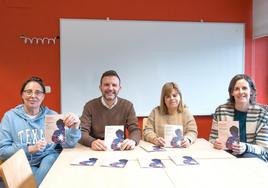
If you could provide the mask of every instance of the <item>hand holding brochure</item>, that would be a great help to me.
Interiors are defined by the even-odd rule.
[[[63,122],[63,118],[64,118],[63,114],[57,114],[53,115],[46,115],[45,118],[45,138],[47,142],[47,143],[51,143],[60,144],[64,143],[66,138],[65,133],[65,126]]]
[[[232,150],[232,145],[235,141],[236,142],[238,143],[240,139],[239,136],[239,122],[237,121],[219,121],[218,124],[218,137],[221,142],[224,143],[224,149],[227,150]]]
[[[108,150],[112,150],[117,151],[121,149],[120,147],[122,143],[124,140],[124,126],[122,125],[115,125],[113,126],[105,126],[105,143],[108,149]]]
[[[164,136],[166,144],[166,145],[164,146],[169,147],[177,148],[181,146],[181,142],[183,139],[183,126],[181,125],[165,125],[165,136]]]

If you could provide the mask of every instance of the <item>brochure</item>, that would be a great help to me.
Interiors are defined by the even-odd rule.
[[[63,122],[64,115],[62,114],[56,114],[54,115],[46,115],[45,118],[45,133],[44,133],[47,143],[51,143],[60,144],[64,143],[66,138],[65,133],[65,126]]]
[[[200,163],[198,162],[193,158],[190,156],[186,156],[174,155],[170,155],[169,158],[177,165],[197,165]]]
[[[76,159],[71,163],[71,165],[84,166],[94,166],[94,165],[98,159],[95,157],[80,157]]]
[[[124,168],[126,165],[128,161],[127,159],[119,158],[116,159],[112,157],[108,157],[110,158],[105,158],[102,162],[101,166],[106,167],[120,168]]]
[[[143,168],[165,168],[164,164],[163,164],[161,159],[155,158],[144,157],[140,157],[139,160],[140,166]]]
[[[237,121],[219,121],[218,124],[218,137],[220,141],[224,143],[224,149],[227,150],[231,150],[232,148],[232,144],[235,142],[239,143],[240,138],[239,137],[239,122]]]
[[[122,143],[124,140],[124,126],[122,125],[108,125],[110,126],[105,126],[105,143],[108,149],[108,150],[112,150],[116,151],[120,150],[120,147]]]
[[[167,150],[163,147],[158,146],[154,145],[147,144],[149,145],[141,145],[139,146],[145,150],[145,151],[150,152],[156,152],[165,151]]]
[[[177,148],[181,146],[181,142],[183,139],[183,126],[181,125],[165,125],[165,127],[164,138],[166,143],[165,147],[168,147]]]

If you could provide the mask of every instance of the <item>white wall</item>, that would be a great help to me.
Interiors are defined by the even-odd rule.
[[[253,38],[259,38],[264,36],[268,36],[268,0],[253,0]]]

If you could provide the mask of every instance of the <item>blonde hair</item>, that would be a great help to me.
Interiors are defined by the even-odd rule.
[[[173,82],[168,82],[164,84],[162,88],[161,96],[160,101],[160,112],[163,114],[168,114],[168,110],[166,105],[165,102],[165,97],[169,95],[172,91],[174,89],[176,90],[180,97],[180,103],[179,103],[177,111],[179,112],[183,112],[184,107],[183,103],[182,96],[181,92],[177,84]]]

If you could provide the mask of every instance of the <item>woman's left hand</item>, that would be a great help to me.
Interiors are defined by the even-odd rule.
[[[190,146],[190,142],[188,138],[184,137],[182,141],[181,142],[181,147],[184,147],[185,148]]]
[[[242,154],[246,151],[246,144],[243,142],[236,143],[236,142],[232,144],[232,148],[233,154],[237,155],[241,155]]]
[[[65,125],[66,126],[70,128],[74,128],[78,129],[80,124],[80,120],[78,116],[73,113],[67,113],[66,116],[65,116],[63,121]]]

